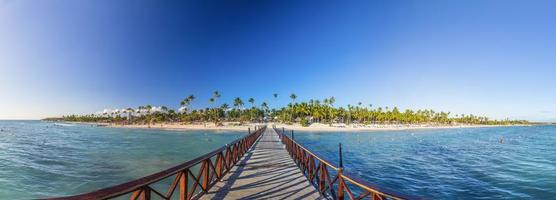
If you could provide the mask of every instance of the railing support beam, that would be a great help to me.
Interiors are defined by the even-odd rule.
[[[189,173],[188,175],[187,171],[183,171],[185,172],[181,172],[181,175],[179,181],[179,188],[180,200],[188,200],[188,179]]]
[[[209,181],[209,174],[210,164],[208,162],[210,161],[205,161],[203,165],[204,167],[202,173],[202,186],[204,190],[208,191]]]
[[[151,188],[147,186],[148,187],[146,187],[142,189],[141,188],[141,192],[138,199],[141,200],[150,200],[151,198]]]
[[[343,200],[345,195],[344,194],[345,187],[344,182],[342,176],[342,172],[341,168],[338,172],[337,177],[338,175],[338,184],[337,199],[339,200]]]

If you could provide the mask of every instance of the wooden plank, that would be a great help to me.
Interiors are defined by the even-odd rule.
[[[209,192],[201,197],[201,199],[323,199],[317,190],[312,186],[293,161],[276,134],[272,128],[267,128],[260,140],[255,145],[253,149],[250,149],[222,180],[214,185]]]

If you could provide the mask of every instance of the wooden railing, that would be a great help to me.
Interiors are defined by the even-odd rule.
[[[177,188],[179,192],[179,200],[197,199],[209,191],[209,190],[215,183],[223,178],[230,170],[255,143],[267,127],[265,126],[246,136],[218,149],[189,161],[157,173],[134,180],[129,182],[88,193],[74,196],[50,198],[52,200],[88,200],[122,198],[127,197],[132,200],[141,200],[160,199],[174,199],[177,197],[172,198]],[[155,189],[153,185],[166,183],[170,182],[167,191],[163,193]]]
[[[330,162],[312,152],[298,143],[293,138],[293,130],[290,137],[284,133],[284,128],[279,129],[274,127],[286,149],[296,164],[307,178],[323,196],[333,199],[345,199],[347,197],[352,200],[357,200],[367,198],[374,200],[391,199],[399,200],[402,199],[421,199],[419,198],[401,194],[387,189],[376,186],[348,173],[343,169],[341,143],[339,146],[339,166],[336,166]]]

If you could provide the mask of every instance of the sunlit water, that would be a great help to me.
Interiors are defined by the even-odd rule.
[[[295,134],[295,139],[334,163],[338,162],[338,143],[342,142],[344,163],[346,170],[372,183],[397,191],[430,199],[556,199],[556,126],[536,126],[528,127],[473,128],[459,129],[395,131],[384,132],[326,133],[307,132]]]
[[[531,127],[509,127],[375,132],[328,133],[305,132],[296,134],[295,139],[336,164],[338,156],[337,147],[340,141],[344,148],[344,165],[347,170],[374,184],[407,194],[433,199],[556,199],[556,126],[536,126]],[[208,152],[242,136],[245,132],[189,131],[167,131],[151,129],[128,129],[95,127],[88,125],[57,124],[37,121],[0,121],[0,199],[25,199],[75,194],[89,191],[135,179],[172,166]]]
[[[0,121],[0,199],[26,199],[76,194],[93,190],[135,179],[170,167],[211,151],[244,135],[247,132],[213,131],[168,131],[149,129],[131,129],[96,127],[88,125],[75,125],[60,123],[51,123],[36,121]]]

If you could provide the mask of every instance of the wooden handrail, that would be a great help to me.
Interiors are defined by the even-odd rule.
[[[47,198],[49,200],[84,200],[109,199],[119,197],[123,195],[130,194],[130,199],[135,200],[135,199],[148,200],[155,195],[165,199],[171,199],[176,190],[179,186],[180,200],[197,199],[204,194],[232,168],[255,143],[260,137],[267,127],[265,125],[257,130],[218,149],[178,165],[156,173],[134,180],[124,183],[88,193],[65,197]],[[174,180],[165,194],[153,189],[150,185],[175,175]],[[196,176],[193,172],[192,168],[201,165]],[[216,157],[214,163],[211,159]],[[190,180],[192,184],[187,184]],[[200,190],[198,190],[197,186],[200,186]]]
[[[291,157],[311,183],[313,184],[322,195],[334,199],[344,199],[346,196],[352,200],[362,199],[368,197],[373,200],[380,199],[393,199],[397,200],[406,199],[420,199],[422,198],[407,195],[374,185],[346,172],[343,168],[333,164],[292,139],[283,133],[282,129],[273,128],[278,135],[285,146]],[[329,169],[333,170],[336,174],[332,176],[330,174]],[[356,191],[355,192],[351,187],[355,186],[361,191]]]

